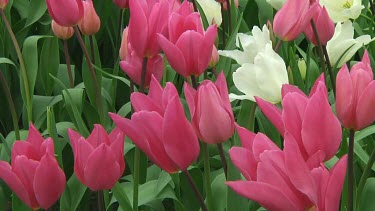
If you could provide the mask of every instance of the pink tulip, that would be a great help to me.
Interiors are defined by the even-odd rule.
[[[170,65],[180,74],[185,77],[193,75],[198,76],[203,73],[208,66],[211,60],[213,44],[217,34],[217,29],[216,25],[212,25],[204,32],[199,13],[193,12],[191,10],[190,3],[184,1],[178,11],[171,14],[168,25],[169,35],[169,40],[165,35],[161,34],[158,35],[158,39],[160,46],[164,52]]]
[[[100,19],[95,10],[92,0],[84,0],[83,2],[84,12],[83,18],[82,18],[80,24],[79,22],[79,27],[81,31],[84,35],[92,35],[98,32],[100,28]]]
[[[373,109],[373,106],[375,102],[375,83],[369,57],[367,51],[365,51],[361,62],[359,62],[352,67],[350,73],[348,67],[345,65],[341,68],[337,75],[336,82],[337,80],[336,88],[337,92],[336,97],[336,109],[337,115],[344,127],[350,129],[359,130],[370,125],[375,119],[375,113]]]
[[[295,40],[305,29],[307,25],[316,11],[318,3],[315,3],[310,6],[309,0],[287,0],[283,6],[276,14],[274,18],[273,25],[274,26],[273,30],[276,35],[281,39],[285,41]]]
[[[100,125],[95,125],[94,129],[87,140],[74,130],[69,129],[68,132],[74,154],[74,171],[78,179],[87,187],[94,191],[111,189],[120,178],[125,170],[124,151],[124,135],[120,130],[116,128],[108,135],[104,128]]]
[[[218,51],[215,45],[214,45],[212,49],[212,53],[210,62],[209,63],[209,67],[214,67],[218,62],[220,57],[219,56]]]
[[[30,124],[29,134],[28,135],[26,141],[16,141],[12,148],[12,167],[6,162],[0,160],[0,177],[24,203],[29,207],[36,210],[40,208],[47,209],[51,207],[59,198],[65,189],[66,181],[64,173],[58,164],[54,156],[54,144],[51,138],[44,139],[34,125]]]
[[[0,9],[5,9],[6,5],[7,7],[8,1],[8,0],[0,0]]]
[[[327,43],[333,36],[335,28],[334,22],[331,20],[325,7],[322,7],[318,4],[317,10],[313,16],[312,19],[314,21],[319,38],[321,44],[325,46]],[[311,24],[308,24],[304,31],[304,32],[307,37],[313,44],[317,46],[318,44],[312,28]]]
[[[293,135],[297,142],[304,159],[306,160],[310,167],[314,167],[321,162],[331,159],[336,153],[340,145],[342,133],[340,123],[333,113],[329,104],[326,88],[322,75],[315,83],[309,97],[305,96],[302,91],[295,87],[290,85],[284,85],[282,88],[282,103],[283,109],[281,111],[274,105],[259,98],[256,98],[258,105],[262,111],[275,126],[282,136],[286,130]]]
[[[59,25],[67,27],[77,25],[83,16],[84,14],[83,10],[83,5],[82,0],[63,0],[65,1],[57,0],[46,0],[48,11],[53,20],[55,20]]]
[[[74,33],[74,29],[71,27],[66,27],[58,25],[53,19],[51,23],[52,30],[56,37],[58,37],[60,39],[66,40],[72,37]]]
[[[120,60],[125,60],[128,54],[128,44],[129,46],[128,39],[128,27],[126,27],[123,31],[121,44],[119,52]]]
[[[113,1],[120,9],[129,8],[129,0],[113,0]]]
[[[185,116],[183,108],[176,89],[172,83],[167,83],[164,91],[157,80],[153,77],[151,82],[149,95],[145,95],[140,93],[133,93],[131,96],[131,101],[135,111],[130,120],[122,117],[116,114],[109,114],[116,124],[149,158],[153,162],[168,173],[175,173],[180,170],[185,171],[199,155],[199,145],[197,137],[192,126]]]
[[[231,105],[229,99],[226,80],[223,72],[219,75],[215,84],[208,80],[205,80],[199,87],[197,91],[185,82],[184,91],[192,119],[192,124],[199,138],[206,143],[213,144],[221,143],[227,140],[234,132],[234,118]]]

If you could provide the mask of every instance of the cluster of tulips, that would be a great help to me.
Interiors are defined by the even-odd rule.
[[[221,5],[229,10],[230,1],[209,1],[149,0],[113,0],[121,8],[130,8],[129,25],[123,30],[121,46],[119,50],[120,66],[123,71],[138,88],[130,97],[133,114],[127,118],[115,113],[108,113],[116,126],[109,135],[101,124],[96,124],[87,139],[73,129],[67,129],[74,156],[74,172],[79,181],[93,191],[111,190],[125,172],[124,141],[126,136],[155,164],[169,174],[183,173],[190,177],[188,170],[208,144],[216,144],[222,152],[222,144],[233,136],[236,131],[241,141],[241,146],[232,146],[229,152],[230,159],[243,176],[245,180],[227,181],[226,185],[242,196],[257,202],[267,210],[321,210],[330,211],[339,210],[341,195],[348,168],[349,198],[354,196],[351,176],[353,172],[353,148],[354,132],[371,125],[375,120],[375,84],[369,55],[366,50],[361,60],[349,69],[346,63],[358,49],[372,41],[368,35],[358,39],[353,38],[353,27],[350,21],[344,20],[330,9],[329,2],[309,0],[268,1],[278,10],[272,23],[261,29],[255,25],[251,35],[238,33],[236,41],[237,50],[218,50],[218,25],[223,21],[210,13],[210,5]],[[44,138],[31,122],[26,141],[16,141],[12,147],[11,164],[0,160],[0,177],[23,202],[32,209],[48,209],[61,197],[66,185],[65,175],[55,157],[53,138]],[[335,78],[331,70],[321,74],[316,80],[308,96],[295,86],[289,84],[288,72],[285,62],[277,53],[282,41],[293,41],[303,33],[320,50],[322,63],[330,67],[329,61],[340,69]],[[57,37],[64,40],[71,38],[75,32],[82,41],[81,34],[91,36],[100,30],[100,17],[96,14],[92,0],[45,0],[52,20],[52,30]],[[254,133],[238,125],[232,109],[231,100],[253,100],[285,140],[280,148],[263,133]],[[233,82],[238,91],[229,94],[225,71],[212,69],[211,75],[215,82],[202,74],[210,67],[215,67],[220,55],[234,59],[240,67],[233,73]],[[173,83],[167,82],[165,88],[160,85],[166,65],[164,59],[185,81],[182,95]],[[335,157],[342,141],[342,126],[350,130],[349,153],[340,157],[330,169],[324,163]],[[86,60],[90,69],[93,83],[97,81],[92,59],[87,56]],[[209,25],[205,30],[197,6],[205,13]],[[327,85],[329,80],[335,105],[331,107]],[[221,153],[223,171],[227,174],[225,153]],[[97,109],[104,111],[100,96],[96,96]],[[190,116],[186,116],[181,95],[185,98]],[[204,200],[196,193],[202,209],[207,210]],[[8,0],[0,0],[1,11],[7,6]],[[102,88],[94,86],[97,95]],[[354,204],[348,200],[349,211]],[[290,18],[291,12],[296,17]],[[281,108],[274,104],[281,103]],[[81,43],[84,52],[85,45]]]

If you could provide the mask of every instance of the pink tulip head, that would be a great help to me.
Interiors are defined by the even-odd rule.
[[[78,179],[86,186],[94,191],[111,189],[120,178],[125,170],[124,151],[124,135],[117,127],[108,135],[104,128],[100,125],[95,125],[94,129],[88,138],[86,139],[74,130],[70,129],[68,131],[69,136],[74,155],[74,171]]]
[[[82,18],[80,24],[79,22],[79,27],[81,31],[84,35],[92,35],[98,32],[100,28],[100,19],[95,10],[92,0],[84,0],[83,2],[84,12],[83,18]]]
[[[136,146],[140,148],[150,159],[153,162],[168,173],[175,173],[180,170],[185,171],[199,155],[199,145],[197,137],[192,126],[185,116],[183,108],[176,89],[172,83],[167,83],[164,91],[157,80],[153,77],[151,82],[149,95],[138,93],[133,93],[131,97],[131,101],[135,111],[130,120],[115,114],[109,114],[118,127],[126,133]]]
[[[82,0],[66,0],[62,1],[58,0],[46,0],[48,11],[53,20],[55,20],[59,25],[67,27],[77,25],[82,18],[84,14],[83,4]]]
[[[121,44],[119,52],[120,60],[125,60],[127,55],[128,55],[128,44],[129,46],[128,39],[128,27],[126,27],[123,31]]]
[[[6,5],[7,7],[8,1],[8,0],[0,0],[0,9],[5,9]]]
[[[206,80],[199,86],[197,91],[185,82],[184,91],[189,108],[192,119],[192,124],[199,138],[206,143],[213,144],[221,143],[227,140],[234,132],[234,118],[228,95],[227,85],[224,74],[221,72],[215,84],[213,82]]]
[[[336,86],[337,93],[336,100],[336,111],[338,117],[345,128],[356,130],[356,131],[368,126],[375,121],[375,113],[372,108],[372,103],[375,103],[375,82],[373,79],[373,74],[371,69],[369,56],[366,50],[361,62],[359,62],[352,67],[350,73],[348,68],[345,64],[339,71],[336,78],[337,83]]]
[[[114,3],[121,9],[129,8],[129,0],[113,0]]]
[[[151,57],[159,53],[160,49],[159,45],[157,41],[157,34],[160,33],[167,36],[167,27],[168,19],[170,12],[170,6],[168,1],[164,0],[160,1],[150,0],[130,0],[129,3],[131,14],[130,12],[129,30],[128,39],[130,44],[134,47],[134,51],[138,54],[139,57]]]
[[[56,37],[58,37],[60,39],[66,40],[72,37],[74,33],[74,29],[71,27],[65,27],[60,25],[53,20],[52,20],[51,24],[52,30]]]
[[[169,39],[165,36],[161,34],[158,35],[158,40],[160,45],[166,56],[168,61],[174,70],[184,77],[187,77],[193,75],[198,76],[202,74],[208,66],[210,62],[212,54],[212,50],[217,33],[217,25],[211,25],[205,33],[201,22],[199,13],[193,12],[191,11],[190,2],[184,1],[178,11],[171,14],[168,27],[169,33]]]
[[[0,160],[0,177],[27,206],[33,209],[41,208],[46,209],[50,208],[59,198],[65,189],[66,181],[65,174],[59,166],[54,156],[54,144],[51,138],[44,139],[34,125],[30,124],[29,134],[28,135],[26,141],[16,141],[12,148],[12,167],[6,162]]]
[[[305,29],[307,25],[316,11],[318,4],[317,2],[310,6],[309,0],[287,0],[283,7],[277,12],[274,18],[273,25],[273,30],[276,36],[285,41],[290,41],[296,39]]]
[[[312,18],[315,24],[319,37],[321,44],[325,46],[330,39],[332,38],[334,33],[335,27],[334,23],[329,16],[327,11],[325,7],[321,7],[318,3],[317,9]],[[318,46],[318,43],[314,34],[311,24],[309,23],[305,29],[304,32],[307,37],[314,45]]]
[[[214,45],[212,49],[212,54],[211,59],[209,65],[209,67],[214,67],[219,61],[219,57],[220,59],[218,52],[218,51],[215,45]]]

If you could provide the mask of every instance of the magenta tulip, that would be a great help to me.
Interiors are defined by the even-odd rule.
[[[65,174],[59,166],[54,156],[54,144],[51,138],[44,139],[38,130],[34,127],[31,123],[28,135],[26,141],[16,141],[12,148],[12,167],[6,162],[0,160],[0,177],[24,203],[29,207],[35,210],[40,208],[47,209],[51,207],[59,198],[65,189],[66,181]]]
[[[295,40],[305,29],[307,25],[316,11],[318,3],[314,3],[310,6],[310,0],[287,0],[283,6],[276,14],[274,18],[273,25],[273,30],[276,36],[285,41]]]
[[[100,19],[95,10],[92,0],[84,0],[83,3],[84,10],[84,14],[79,24],[79,28],[84,35],[92,35],[98,32],[100,28]]]
[[[321,162],[331,159],[336,153],[340,145],[342,132],[339,120],[337,118],[333,113],[329,104],[326,88],[322,75],[315,83],[309,97],[305,96],[305,94],[296,87],[289,85],[284,85],[282,88],[282,112],[274,105],[259,98],[256,98],[259,107],[262,111],[275,126],[282,136],[286,130],[287,131],[292,134],[296,141],[305,160],[306,160],[310,167],[318,165]]]
[[[337,92],[336,99],[336,109],[337,115],[344,127],[350,129],[359,130],[368,126],[375,121],[375,112],[373,108],[375,101],[375,82],[373,79],[373,74],[368,53],[366,50],[360,63],[359,62],[352,67],[350,73],[348,67],[345,65],[341,68],[337,75],[336,82],[337,80],[336,88]]]
[[[325,46],[327,43],[333,36],[335,28],[334,22],[331,20],[325,7],[321,7],[318,3],[317,11],[314,14],[312,18],[315,24],[316,28],[321,44]],[[304,31],[304,32],[307,37],[314,45],[318,46],[318,43],[314,34],[311,24],[308,24]]]
[[[199,138],[206,143],[213,144],[221,143],[229,139],[234,132],[234,118],[231,105],[229,99],[226,80],[223,72],[219,75],[215,84],[208,80],[203,81],[197,91],[185,82],[184,91],[192,119],[192,124]]]
[[[120,9],[129,8],[129,0],[113,0],[113,1]]]
[[[109,114],[117,126],[127,134],[134,144],[142,150],[149,158],[153,162],[168,173],[175,173],[180,170],[185,171],[199,155],[199,146],[198,139],[190,122],[186,119],[183,108],[176,89],[172,83],[167,83],[164,91],[157,80],[153,77],[151,82],[149,96],[139,93],[133,93],[131,96],[131,101],[135,111],[130,120],[122,117],[116,114]]]
[[[74,130],[69,129],[68,132],[74,154],[74,171],[78,179],[85,185],[94,191],[111,189],[120,178],[125,170],[124,151],[124,135],[117,127],[108,135],[104,128],[100,125],[95,125],[94,129],[87,140]]]
[[[83,16],[84,12],[83,11],[83,4],[82,0],[63,0],[65,1],[57,0],[46,0],[48,11],[53,20],[55,20],[59,25],[67,27],[77,25]]]
[[[169,40],[165,35],[161,34],[158,35],[158,40],[160,45],[166,56],[168,61],[174,70],[183,76],[186,77],[193,75],[200,76],[208,66],[210,62],[212,54],[212,50],[217,33],[217,25],[212,25],[204,32],[199,13],[193,12],[191,11],[190,2],[184,1],[179,10],[170,15],[168,27],[169,35]]]

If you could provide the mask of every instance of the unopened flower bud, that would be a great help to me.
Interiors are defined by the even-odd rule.
[[[85,0],[87,1],[83,1],[84,13],[83,17],[80,23],[79,22],[79,27],[82,33],[86,35],[92,35],[98,32],[100,28],[100,19],[95,10],[92,0]]]
[[[72,37],[74,33],[74,29],[72,27],[68,27],[62,26],[57,23],[53,20],[52,21],[51,25],[52,29],[52,30],[56,37],[58,37],[60,39],[66,40]]]
[[[8,0],[0,0],[0,9],[5,9],[6,5],[7,7],[8,1]]]
[[[219,56],[218,51],[215,45],[213,45],[211,60],[210,59],[209,67],[213,67],[217,64],[219,60]]]

